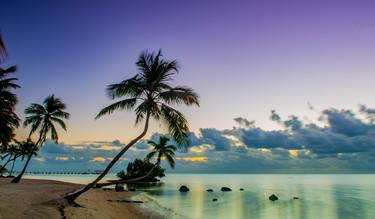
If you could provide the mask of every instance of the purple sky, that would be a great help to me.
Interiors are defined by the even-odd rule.
[[[31,1],[3,0],[0,7],[0,27],[10,55],[6,65],[17,64],[19,68],[17,75],[23,88],[18,91],[20,98],[18,111],[21,116],[23,109],[33,102],[40,102],[48,95],[53,93],[65,101],[72,116],[68,124],[68,133],[61,133],[61,140],[70,143],[86,141],[111,141],[115,139],[126,142],[139,132],[140,127],[134,128],[134,117],[132,113],[119,113],[94,121],[97,112],[112,101],[106,98],[104,91],[106,85],[131,77],[137,72],[134,63],[141,51],[162,49],[166,58],[178,59],[182,70],[176,79],[176,84],[187,85],[195,89],[201,96],[201,108],[179,108],[187,115],[192,130],[196,132],[201,128],[228,129],[235,125],[234,118],[240,116],[256,121],[258,125],[267,130],[278,128],[277,124],[269,120],[270,110],[275,109],[283,116],[291,114],[316,118],[319,114],[308,109],[308,101],[319,111],[330,107],[356,109],[359,103],[375,106],[374,92],[375,70],[375,1],[278,1],[131,1],[105,1],[83,0],[47,1],[35,0]],[[149,135],[163,130],[157,124],[153,125]],[[24,135],[28,130],[20,130],[19,134]]]

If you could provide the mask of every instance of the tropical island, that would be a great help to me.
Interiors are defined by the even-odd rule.
[[[375,74],[375,12],[375,1],[282,1],[278,0],[224,1],[177,1],[67,0],[61,1],[39,0],[10,0],[0,2],[0,219],[73,219],[90,218],[97,219],[116,218],[269,219],[319,218],[336,219],[375,219]]]

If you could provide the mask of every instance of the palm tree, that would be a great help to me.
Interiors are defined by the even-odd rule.
[[[13,130],[19,126],[19,119],[15,112],[15,106],[18,101],[16,95],[10,91],[14,89],[21,87],[14,83],[18,78],[7,78],[8,75],[16,71],[16,66],[12,66],[4,69],[0,67],[0,148],[6,149],[8,143],[12,140],[13,136]],[[0,33],[0,64],[3,62],[7,55],[4,43]]]
[[[5,163],[5,164],[0,167],[1,170],[0,169],[0,173],[3,168],[4,170],[5,168],[6,167],[8,163],[12,162],[17,155],[18,153],[18,148],[17,144],[9,144],[4,153],[7,154],[2,158],[8,157],[8,159]]]
[[[12,145],[13,147],[12,151],[13,151],[12,165],[11,170],[9,174],[9,176],[12,176],[13,171],[16,160],[20,157],[23,162],[24,158],[31,154],[33,155],[37,155],[38,148],[33,146],[36,144],[30,139],[25,140],[27,141],[22,141],[20,142],[16,141],[16,145]]]
[[[178,71],[177,61],[171,61],[163,59],[160,49],[157,54],[145,52],[141,53],[136,64],[139,72],[133,77],[116,84],[112,84],[107,87],[107,92],[110,98],[114,100],[120,100],[102,109],[96,117],[97,119],[105,115],[110,114],[117,110],[134,110],[136,114],[135,125],[144,121],[144,128],[141,134],[128,143],[110,162],[105,169],[95,180],[76,192],[69,194],[65,197],[69,202],[74,204],[74,200],[83,193],[87,191],[95,185],[104,177],[127,150],[146,135],[148,128],[150,118],[160,121],[167,126],[169,132],[176,142],[180,145],[188,145],[188,140],[187,135],[189,130],[187,121],[183,114],[169,105],[176,104],[195,105],[199,106],[198,95],[190,88],[181,86],[173,87],[170,84],[172,78]]]
[[[176,146],[172,145],[167,145],[168,141],[170,140],[169,138],[164,136],[160,136],[159,140],[159,144],[153,141],[148,141],[148,143],[152,145],[153,149],[146,157],[147,160],[151,160],[153,157],[157,156],[156,162],[155,165],[158,166],[160,165],[162,159],[164,158],[169,164],[171,168],[175,167],[174,155],[176,154],[174,153],[177,149]]]
[[[44,100],[42,105],[34,103],[29,107],[25,109],[25,114],[28,115],[25,119],[24,124],[25,127],[30,125],[31,129],[29,134],[29,138],[31,138],[32,134],[39,129],[39,137],[33,148],[31,152],[35,151],[38,146],[42,146],[46,140],[48,132],[52,140],[56,143],[58,143],[58,134],[55,125],[56,124],[58,125],[66,131],[66,126],[63,119],[69,119],[69,113],[65,112],[66,106],[60,99],[55,97],[54,95],[50,95]],[[21,172],[17,177],[13,179],[12,183],[18,183],[22,177],[34,153],[30,153],[24,166]]]

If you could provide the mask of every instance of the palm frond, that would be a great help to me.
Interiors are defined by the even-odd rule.
[[[181,146],[185,148],[190,143],[188,137],[189,128],[188,127],[188,123],[186,119],[183,115],[183,114],[176,110],[164,104],[162,104],[161,111],[162,111],[162,115],[168,127],[169,132],[175,141]]]
[[[175,161],[173,157],[171,155],[167,154],[166,156],[165,154],[165,157],[169,164],[171,168],[174,168],[175,166]]]
[[[150,161],[156,154],[158,152],[154,151],[151,151],[148,155],[147,153],[146,160]]]
[[[0,77],[4,77],[9,74],[11,73],[15,73],[17,71],[17,67],[15,66],[11,66],[11,67],[4,69],[0,68]]]
[[[142,94],[143,90],[143,86],[137,75],[132,78],[127,80],[122,81],[121,83],[109,85],[106,90],[107,91],[107,95],[112,99],[118,98],[121,97],[125,97],[127,96],[133,98],[139,97]]]
[[[96,120],[104,115],[113,113],[115,110],[122,109],[129,110],[133,109],[137,101],[137,98],[129,98],[131,99],[127,99],[119,101],[108,106],[102,109],[95,118]]]
[[[66,125],[63,120],[55,117],[51,117],[51,121],[56,123],[59,124],[62,129],[66,131],[67,129],[66,130]]]
[[[159,93],[159,98],[168,104],[179,104],[183,103],[187,105],[195,105],[199,106],[199,98],[198,94],[194,92],[191,88],[185,87],[176,87],[163,92]]]

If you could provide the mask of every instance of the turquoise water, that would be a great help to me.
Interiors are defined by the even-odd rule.
[[[319,218],[323,219],[328,218],[336,219],[349,218],[375,218],[375,175],[356,174],[344,175],[326,174],[322,175],[314,174],[310,175],[304,174],[292,175],[286,174],[169,174],[163,180],[163,184],[157,187],[146,189],[142,196],[146,200],[151,199],[155,202],[150,202],[143,207],[152,208],[172,218],[223,218],[227,219],[234,218],[303,218],[314,219]],[[52,176],[43,177],[66,181],[84,183],[94,176],[88,175],[84,176]],[[182,185],[187,185],[191,190],[186,193],[179,193],[178,188]],[[275,194],[279,197],[278,201],[272,202],[267,199],[271,194]],[[232,188],[233,192],[221,192],[220,189],[223,185]],[[206,189],[214,189],[212,193],[206,192]],[[294,201],[293,197],[301,198]],[[245,191],[238,191],[241,187]],[[214,198],[219,200],[213,203]]]

